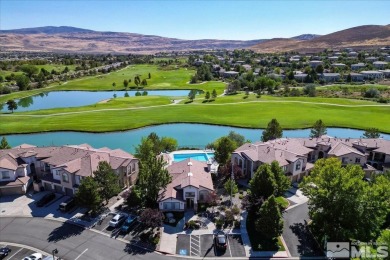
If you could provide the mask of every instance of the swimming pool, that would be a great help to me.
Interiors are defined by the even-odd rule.
[[[205,162],[214,157],[214,153],[210,153],[202,152],[203,153],[197,152],[192,153],[188,152],[183,153],[177,152],[176,151],[173,155],[173,161],[175,162],[179,162],[185,160],[189,158],[200,161],[204,161]]]

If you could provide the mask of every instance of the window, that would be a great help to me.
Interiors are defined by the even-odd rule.
[[[1,173],[2,179],[10,179],[11,178],[10,175],[9,171],[2,171]]]
[[[195,197],[195,192],[186,192],[185,195],[186,199],[188,197]]]
[[[62,181],[65,182],[69,182],[69,177],[67,173],[63,173],[62,176]]]
[[[180,209],[180,203],[178,202],[164,202],[163,205],[163,209],[166,210],[171,210]]]
[[[342,157],[342,163],[347,163],[347,157]]]
[[[301,168],[301,163],[299,160],[296,164],[296,169],[294,170],[300,170]]]
[[[360,158],[356,158],[355,161],[355,163],[360,163]]]

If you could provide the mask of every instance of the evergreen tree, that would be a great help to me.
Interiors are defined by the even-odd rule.
[[[123,83],[125,90],[128,86],[129,82],[125,79],[123,82]]]
[[[3,149],[10,149],[11,147],[8,143],[5,137],[2,137],[0,144],[0,150]]]
[[[258,199],[262,198],[266,199],[277,192],[277,184],[274,175],[271,170],[271,166],[268,164],[262,164],[257,170],[254,175],[249,184],[250,184],[250,193],[253,199],[257,200]]]
[[[284,174],[283,169],[280,167],[278,162],[277,161],[273,161],[270,166],[271,168],[271,170],[274,175],[275,180],[276,184],[276,189],[275,196],[282,196],[291,186],[291,182],[288,177]]]
[[[325,125],[321,119],[317,120],[311,129],[310,137],[314,138],[318,138],[327,133],[327,130]]]
[[[233,179],[229,178],[227,178],[229,179],[225,182],[224,187],[225,190],[228,195],[232,194],[233,195],[237,193],[238,191],[238,187],[236,183]]]
[[[18,107],[17,103],[13,100],[8,100],[6,103],[8,107],[8,111],[9,109],[13,114],[13,111],[17,109]]]
[[[91,209],[95,213],[99,208],[103,200],[100,196],[99,186],[96,182],[92,177],[88,176],[89,177],[83,178],[77,191],[75,195],[75,198],[78,205],[84,207]]]
[[[216,99],[217,97],[217,93],[215,89],[214,88],[211,95],[213,99]]]
[[[188,97],[192,102],[195,98],[196,92],[196,90],[190,90],[189,95],[188,93]]]
[[[255,227],[258,232],[263,236],[268,239],[272,240],[276,240],[282,233],[283,229],[283,221],[281,213],[278,205],[274,196],[272,195],[263,203],[258,212],[258,217],[255,222]]]
[[[262,135],[261,140],[264,142],[271,140],[278,139],[276,138],[281,138],[283,134],[283,131],[280,125],[276,119],[272,119],[268,124],[267,128],[264,130]]]
[[[205,95],[205,99],[208,101],[210,98],[210,93],[208,90]]]
[[[110,198],[119,193],[121,189],[120,189],[118,181],[118,177],[113,170],[109,164],[105,161],[101,161],[100,163],[99,161],[98,169],[92,174],[94,174],[94,178],[99,187],[100,193],[102,197],[106,202],[107,203]]]
[[[364,137],[367,138],[378,138],[380,137],[380,133],[378,128],[368,128],[368,130],[367,128],[363,134]]]

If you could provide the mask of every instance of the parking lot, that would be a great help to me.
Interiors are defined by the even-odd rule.
[[[121,227],[123,223],[119,225],[120,226],[114,228],[109,225],[110,220],[116,215],[113,213],[109,213],[101,222],[96,224],[93,229],[100,231],[107,234],[114,239],[119,238],[130,241],[131,243],[140,245],[141,246],[148,248],[148,245],[143,243],[140,240],[139,235],[142,231],[146,229],[146,227],[142,224],[136,220],[130,225],[130,227],[129,231],[125,233],[121,232]]]
[[[0,248],[3,247],[7,247],[12,250],[9,252],[8,256],[7,256],[3,258],[4,260],[21,259],[30,255],[37,252],[26,248],[16,247],[17,246],[12,246],[5,244],[0,244]],[[48,255],[43,255],[43,258],[47,256]]]
[[[86,210],[77,207],[71,208],[68,212],[64,213],[59,210],[59,205],[63,202],[69,198],[69,197],[62,194],[55,194],[55,198],[42,207],[37,207],[36,202],[40,200],[44,195],[49,192],[45,191],[36,193],[30,192],[25,195],[16,195],[4,196],[0,197],[1,208],[0,212],[0,216],[26,216],[43,217],[62,218],[66,220],[76,216],[81,216]]]
[[[179,234],[177,237],[177,241],[176,254],[181,255],[193,256],[204,257],[214,257],[218,256],[227,257],[245,257],[245,249],[242,243],[241,236],[239,235],[228,235],[227,244],[227,249],[224,251],[215,248],[213,239],[214,235],[212,234],[197,235],[193,235]]]

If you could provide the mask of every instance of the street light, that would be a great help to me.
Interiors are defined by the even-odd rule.
[[[58,254],[58,249],[57,248],[53,250],[52,251],[53,260],[55,260],[55,254]]]

